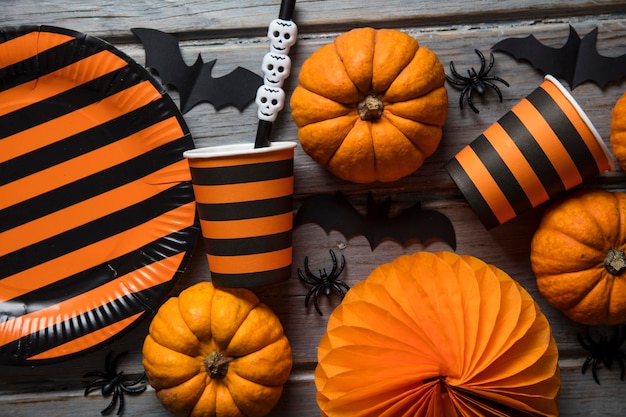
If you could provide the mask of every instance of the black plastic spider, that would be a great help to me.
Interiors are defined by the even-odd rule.
[[[106,415],[112,412],[116,405],[119,404],[117,415],[122,415],[124,407],[124,393],[137,394],[146,391],[146,383],[141,381],[146,377],[144,372],[139,378],[132,380],[126,380],[126,376],[122,371],[118,372],[116,369],[119,359],[128,352],[123,352],[113,358],[111,350],[107,355],[105,361],[105,372],[95,371],[86,373],[83,378],[98,377],[87,384],[84,395],[86,396],[92,391],[101,387],[102,396],[112,395],[112,399],[109,405],[101,411],[101,415]]]
[[[338,268],[337,258],[332,249],[329,251],[333,265],[330,274],[327,274],[325,269],[319,270],[319,276],[315,276],[310,270],[308,264],[308,257],[304,258],[304,274],[298,267],[298,276],[305,283],[313,286],[306,295],[305,300],[305,307],[308,307],[310,298],[313,297],[314,306],[319,315],[323,315],[318,304],[318,298],[321,291],[329,298],[333,289],[340,295],[342,300],[345,295],[345,291],[351,289],[347,284],[337,279],[343,271],[345,264],[345,257],[341,255],[341,264]]]
[[[590,354],[583,363],[581,371],[584,375],[590,364],[593,377],[597,384],[600,384],[597,374],[598,365],[601,363],[609,370],[615,360],[621,368],[620,379],[624,381],[625,371],[625,365],[626,353],[619,349],[626,340],[626,333],[622,325],[617,325],[613,327],[614,332],[612,337],[601,336],[595,341],[591,334],[590,327],[586,325],[584,338],[581,334],[577,334],[579,342],[583,348],[587,350]]]
[[[486,63],[484,55],[477,49],[474,50],[480,59],[481,63],[480,69],[477,73],[473,67],[468,70],[468,77],[463,76],[457,72],[452,61],[450,63],[450,69],[455,78],[446,75],[446,78],[451,84],[463,87],[459,102],[460,108],[463,109],[463,100],[467,94],[467,102],[470,107],[476,114],[480,112],[472,102],[472,93],[475,91],[482,95],[486,92],[486,86],[493,88],[499,97],[501,103],[503,99],[500,89],[491,81],[499,81],[508,87],[509,83],[499,77],[495,76],[487,77],[494,64],[494,58],[493,53],[490,53],[490,58],[489,65],[485,68]]]

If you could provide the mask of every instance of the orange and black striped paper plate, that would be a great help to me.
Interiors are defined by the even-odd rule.
[[[599,174],[614,168],[609,152],[597,131],[575,100],[556,79],[548,75],[540,86],[521,101],[446,164],[446,169],[487,229],[500,225]]]
[[[186,264],[198,234],[195,203],[188,166],[182,155],[185,150],[193,148],[193,140],[176,105],[147,70],[103,40],[73,31],[46,25],[0,30],[0,364],[16,365],[53,362],[93,350],[120,336],[158,308],[167,297]]]

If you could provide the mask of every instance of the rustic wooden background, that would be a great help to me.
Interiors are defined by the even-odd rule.
[[[504,99],[501,104],[491,90],[483,99],[475,95],[480,114],[458,108],[459,91],[449,86],[449,113],[441,146],[417,173],[394,183],[359,185],[340,181],[310,159],[299,147],[296,152],[295,208],[309,195],[342,191],[362,210],[369,191],[378,199],[391,196],[398,210],[420,200],[424,207],[438,209],[452,219],[458,239],[457,253],[476,256],[505,270],[533,295],[550,321],[559,347],[562,375],[561,408],[563,416],[626,416],[625,381],[620,381],[618,368],[599,371],[601,386],[594,383],[589,372],[583,376],[580,369],[586,355],[578,344],[575,335],[583,329],[549,306],[537,291],[529,263],[529,243],[544,206],[490,231],[485,230],[443,168],[444,163],[539,84],[543,74],[498,52],[493,73],[509,81],[510,88],[502,87]],[[294,66],[286,88],[288,94],[293,89],[302,61],[320,46],[331,41],[340,33],[362,26],[401,29],[435,52],[446,67],[453,60],[458,70],[478,65],[474,47],[486,53],[497,40],[531,33],[548,45],[560,47],[567,37],[569,23],[582,36],[598,26],[598,50],[606,57],[626,54],[626,4],[620,0],[483,0],[479,1],[399,0],[299,0],[294,18],[299,28],[298,42],[291,54]],[[200,52],[206,60],[217,58],[213,76],[220,76],[240,65],[260,73],[260,62],[269,47],[265,35],[268,22],[278,16],[279,0],[188,0],[78,1],[2,0],[2,26],[48,24],[81,31],[109,41],[142,64],[145,60],[143,48],[129,30],[134,27],[152,28],[179,35],[185,57],[190,64]],[[347,266],[342,278],[351,285],[368,276],[372,269],[402,254],[422,250],[451,250],[443,243],[401,245],[389,240],[372,251],[363,237],[346,238],[338,232],[326,233],[313,223],[294,230],[294,267],[291,281],[255,291],[280,317],[293,347],[294,368],[282,398],[270,416],[318,416],[313,378],[318,340],[324,334],[327,317],[340,300],[336,297],[320,299],[324,317],[303,306],[307,288],[297,279],[296,270],[308,255],[312,269],[329,266],[328,249],[345,255]],[[0,367],[0,415],[25,416],[98,416],[109,401],[96,393],[84,398],[82,376],[86,371],[100,369],[109,350],[130,352],[119,367],[127,373],[141,374],[141,344],[147,332],[147,321],[126,336],[101,350],[61,364],[36,367]],[[209,104],[201,104],[185,115],[197,146],[253,141],[256,128],[255,105],[242,112],[230,107],[217,112]],[[608,144],[611,110],[626,88],[626,80],[601,89],[593,84],[582,84],[572,92]],[[136,397],[127,396],[125,416],[165,417],[168,415],[150,390]],[[197,246],[189,267],[177,285],[177,291],[210,277],[201,246]],[[273,140],[295,140],[298,134],[287,107],[274,125]],[[587,183],[583,186],[623,190],[624,174],[616,170]]]

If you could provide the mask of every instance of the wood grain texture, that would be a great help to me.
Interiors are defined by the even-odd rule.
[[[575,336],[583,329],[547,304],[538,292],[529,264],[529,244],[545,206],[541,207],[491,231],[485,230],[442,166],[542,81],[543,74],[498,52],[493,73],[507,80],[511,86],[502,88],[503,102],[490,92],[474,100],[480,111],[479,115],[458,106],[459,91],[448,85],[449,113],[440,147],[415,174],[393,183],[351,184],[332,176],[297,147],[295,163],[295,210],[311,195],[341,191],[362,211],[369,191],[377,198],[392,197],[396,211],[420,201],[424,207],[437,209],[452,219],[457,235],[457,253],[476,256],[503,269],[529,291],[549,318],[559,348],[562,373],[561,407],[563,416],[625,416],[626,400],[623,395],[626,382],[619,380],[619,369],[600,370],[601,386],[594,383],[589,374],[581,376],[580,367],[585,356]],[[375,0],[301,0],[297,3],[295,19],[300,29],[298,43],[292,51],[293,69],[285,90],[289,93],[296,86],[299,69],[306,57],[344,31],[360,25],[401,29],[437,53],[446,68],[451,60],[459,70],[479,65],[473,51],[475,47],[486,53],[497,40],[531,33],[548,45],[559,47],[566,41],[569,23],[582,35],[598,26],[598,51],[607,56],[626,54],[626,5],[620,0],[588,1],[527,0],[443,1],[390,0],[383,3]],[[47,23],[101,36],[142,64],[146,61],[142,45],[134,38],[129,28],[147,27],[178,34],[185,59],[191,64],[200,52],[205,60],[217,58],[213,76],[224,75],[240,65],[261,74],[260,61],[268,48],[265,33],[268,22],[277,17],[279,2],[270,0],[178,1],[157,0],[111,1],[58,1],[3,0],[3,27]],[[280,316],[294,351],[294,369],[279,405],[271,412],[272,417],[318,416],[313,378],[317,345],[325,330],[327,318],[339,301],[336,296],[319,299],[324,316],[303,305],[307,288],[297,279],[296,270],[308,255],[312,268],[329,267],[328,249],[345,255],[347,267],[342,277],[350,286],[363,279],[379,264],[389,262],[399,255],[420,250],[451,250],[445,243],[414,243],[404,247],[393,241],[385,242],[372,251],[364,237],[347,238],[334,230],[328,234],[312,223],[294,230],[293,276],[288,282],[254,290]],[[49,416],[97,416],[110,400],[96,393],[83,397],[84,372],[101,369],[107,351],[130,351],[119,366],[127,373],[141,374],[141,346],[149,324],[145,322],[107,348],[61,364],[36,367],[0,367],[0,415],[31,417],[43,413]],[[185,115],[197,147],[253,141],[257,122],[254,105],[241,112],[231,107],[216,112],[210,104],[201,104]],[[592,84],[581,85],[572,92],[608,145],[612,107],[626,89],[626,82],[610,84],[604,91]],[[168,416],[151,391],[126,398],[126,415],[152,417]],[[200,243],[174,294],[198,281],[211,279]],[[273,140],[297,140],[297,130],[286,107],[273,128]],[[623,191],[626,178],[620,169],[587,182],[583,187],[600,187]]]

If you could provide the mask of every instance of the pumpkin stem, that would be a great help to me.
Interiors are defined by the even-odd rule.
[[[358,104],[357,108],[360,118],[365,121],[374,120],[379,119],[382,115],[384,107],[383,102],[379,98],[372,94],[370,94]]]
[[[610,249],[607,254],[604,261],[604,266],[608,272],[614,275],[618,275],[622,273],[626,268],[626,255],[623,250],[616,250]]]
[[[218,351],[213,351],[204,359],[204,363],[205,369],[207,373],[211,378],[216,379],[221,379],[225,377],[227,373],[229,365],[230,359],[224,356]]]

